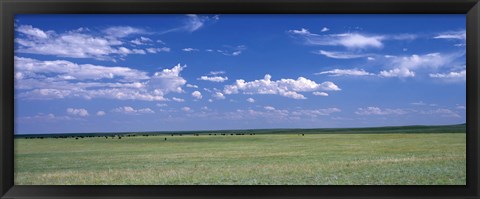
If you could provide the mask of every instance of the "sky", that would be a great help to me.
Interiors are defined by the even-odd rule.
[[[15,134],[204,130],[287,128],[321,128],[458,124],[466,121],[466,78],[465,15],[319,15],[233,15],[229,14],[209,15],[182,14],[160,15],[15,15]]]

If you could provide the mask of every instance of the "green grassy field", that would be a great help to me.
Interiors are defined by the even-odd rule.
[[[43,139],[29,139],[19,138],[15,139],[15,184],[22,185],[165,185],[190,184],[266,185],[372,185],[466,185],[466,136],[464,132],[443,131],[439,133],[399,132],[396,128],[381,132],[360,133],[334,133],[309,131],[305,136],[297,135],[298,131],[273,134],[261,133],[255,135],[231,136],[209,136],[208,134],[176,136],[171,135],[126,137],[119,139],[106,138],[60,139],[49,138]]]

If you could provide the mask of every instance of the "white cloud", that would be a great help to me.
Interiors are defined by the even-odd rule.
[[[282,79],[275,81],[271,81],[271,77],[268,73],[263,79],[247,82],[242,79],[236,80],[236,83],[232,85],[226,85],[224,88],[224,94],[236,94],[242,92],[245,94],[274,94],[295,99],[305,99],[307,98],[298,92],[310,92],[323,90],[324,91],[335,91],[342,90],[332,82],[327,81],[320,84],[318,84],[314,81],[301,77],[295,80],[293,79]]]
[[[214,76],[208,77],[210,76],[202,76],[199,78],[197,78],[197,80],[201,80],[215,82],[223,82],[229,79],[227,78],[229,77]]]
[[[318,50],[320,51],[316,51],[313,53],[323,55],[330,58],[339,59],[350,59],[361,58],[371,56],[368,54],[361,54],[348,52],[344,52],[330,51]]]
[[[188,18],[188,22],[184,26],[187,31],[192,32],[193,32],[201,28],[204,24],[205,20],[209,19],[207,18],[203,18],[196,16],[198,15],[192,14],[188,14],[190,15],[187,15],[189,19]]]
[[[432,38],[438,39],[442,39],[459,40],[466,40],[466,31],[464,30],[460,30],[462,31],[453,31],[441,33],[434,37]]]
[[[409,103],[412,105],[421,106],[428,105],[426,103],[422,101],[417,101],[419,102],[415,102]]]
[[[98,116],[105,116],[106,114],[106,112],[104,111],[99,111],[95,114]]]
[[[191,108],[189,107],[182,107],[181,110],[187,112],[191,111]]]
[[[219,16],[217,15],[211,16],[213,17],[207,16],[199,16],[195,14],[189,14],[188,13],[187,18],[182,26],[175,28],[167,30],[161,33],[162,34],[173,32],[180,31],[194,32],[204,27],[205,23],[210,22],[215,22],[219,20]]]
[[[196,85],[190,84],[186,84],[186,87],[191,88],[198,88],[198,86]]]
[[[196,51],[200,51],[198,49],[190,48],[186,48],[182,49],[182,51],[189,52]]]
[[[114,61],[116,57],[123,57],[132,54],[145,54],[145,51],[140,49],[129,49],[123,46],[123,41],[117,40],[125,34],[133,34],[134,29],[121,31],[115,36],[110,35],[110,28],[105,31],[107,35],[101,36],[95,36],[79,31],[69,31],[61,33],[57,33],[51,30],[45,31],[27,25],[23,25],[15,29],[18,32],[24,33],[27,37],[19,37],[14,40],[18,45],[16,52],[45,55],[51,55],[60,57],[81,58],[92,58],[100,60],[110,60]]]
[[[220,100],[225,99],[225,97],[223,93],[219,92],[214,92],[216,93],[212,94],[212,98],[213,97]]]
[[[350,49],[378,48],[384,47],[382,42],[385,38],[384,36],[370,35],[366,35],[358,33],[329,34],[322,34],[322,35],[310,33],[307,29],[303,28],[300,30],[292,30],[288,31],[293,35],[298,36],[304,40],[305,44],[309,45],[332,46],[343,46]]]
[[[325,27],[324,26],[321,30],[321,32],[326,32],[330,30],[329,28]]]
[[[340,112],[341,112],[341,109],[335,108],[328,108],[326,109],[321,109],[303,110],[296,110],[291,113],[294,116],[307,116],[314,117],[323,116],[327,116],[333,113]]]
[[[136,45],[147,45],[153,42],[150,38],[144,37],[143,36],[134,40],[131,40],[130,42]]]
[[[289,33],[300,35],[315,36],[313,35],[318,36],[315,34],[313,34],[308,30],[304,28],[299,29],[301,30],[289,30]]]
[[[68,116],[57,116],[51,113],[47,114],[41,113],[38,114],[33,116],[20,117],[19,116],[18,121],[27,122],[35,122],[35,123],[40,121],[41,122],[54,122],[70,120],[75,120],[79,118],[72,118]]]
[[[32,76],[40,75],[57,74],[59,78],[62,77],[67,77],[67,79],[84,80],[89,80],[110,79],[119,78],[125,80],[144,80],[149,79],[146,72],[140,71],[126,67],[111,67],[87,64],[80,65],[69,61],[60,60],[52,61],[42,61],[34,59],[28,58],[18,57],[14,57],[15,63],[14,63],[16,71],[24,75],[34,75]]]
[[[388,70],[380,71],[380,73],[379,75],[383,77],[399,77],[403,78],[408,77],[413,77],[415,76],[415,72],[412,71],[407,68],[395,68],[391,70]]]
[[[456,112],[449,109],[443,108],[439,108],[439,109],[424,111],[419,112],[422,114],[433,115],[438,115],[444,117],[451,117],[460,118],[461,116],[457,113]]]
[[[284,109],[278,109],[271,106],[266,106],[262,108],[264,109],[258,110],[249,109],[245,110],[239,109],[233,112],[226,112],[216,116],[222,119],[239,120],[249,120],[266,119],[272,122],[278,122],[287,121],[293,119],[308,118],[306,117],[312,118],[316,118],[329,115],[337,112],[341,112],[341,110],[337,108],[316,109],[300,110],[294,110],[292,111]]]
[[[122,113],[127,114],[132,114],[136,115],[143,114],[151,114],[155,113],[154,111],[149,108],[137,109],[134,108],[129,106],[122,106],[124,107],[119,107],[112,110],[114,112]]]
[[[245,45],[239,45],[234,47],[226,45],[225,44],[225,49],[219,50],[216,51],[224,55],[229,56],[237,56],[243,53],[247,48]]]
[[[414,54],[410,56],[392,56],[388,57],[390,65],[392,65],[396,68],[416,69],[421,68],[438,68],[449,64],[457,58],[463,54],[456,53],[452,54],[430,53],[428,54],[420,55]]]
[[[210,74],[208,75],[221,75],[227,73],[224,71],[212,71],[208,73]]]
[[[145,31],[141,29],[128,26],[113,26],[115,27],[110,27],[104,30],[103,31],[103,32],[111,37],[117,38],[121,38],[126,37],[131,35],[145,33]]]
[[[16,27],[16,32],[17,31],[26,35],[37,38],[42,39],[47,39],[48,37],[47,33],[42,30],[41,30],[30,25],[22,25],[17,28]]]
[[[145,49],[147,50],[147,52],[154,54],[161,52],[170,52],[171,49],[167,47],[164,47],[160,48],[149,48]]]
[[[378,107],[368,107],[366,108],[358,108],[358,111],[355,112],[355,114],[362,115],[400,115],[408,113],[405,110],[401,109],[382,109]]]
[[[329,74],[331,76],[364,76],[375,75],[375,74],[367,72],[363,69],[359,69],[356,68],[352,69],[337,69],[315,73],[315,75]]]
[[[432,78],[441,79],[447,81],[466,81],[466,70],[461,70],[463,71],[452,72],[454,71],[447,73],[440,73],[430,74],[428,75]]]
[[[149,80],[149,86],[156,92],[165,94],[171,92],[182,93],[183,91],[182,87],[186,84],[187,81],[182,77],[180,76],[180,72],[187,67],[185,66],[187,65],[182,66],[178,63],[177,65],[170,69],[164,69],[160,72],[156,72],[153,77]]]
[[[68,108],[66,111],[67,113],[71,115],[85,117],[89,115],[88,111],[87,110],[82,108],[78,109],[72,108]]]
[[[274,107],[270,106],[265,106],[264,109],[269,111],[273,111],[276,110]]]
[[[416,71],[436,71],[442,68],[451,67],[451,65],[456,65],[459,60],[457,59],[462,57],[465,54],[461,52],[459,53],[452,53],[448,54],[442,53],[432,53],[420,55],[414,54],[410,56],[395,56],[387,55],[385,56],[384,65],[392,69],[388,70],[384,70],[380,72],[379,76],[386,77],[402,77],[400,78],[408,77],[412,77],[416,76]]]
[[[50,61],[43,61],[27,58],[15,57],[15,61],[16,79],[21,78],[22,81],[16,81],[15,88],[18,91],[16,95],[20,98],[33,100],[42,99],[47,100],[51,99],[74,98],[81,98],[88,99],[101,98],[125,100],[161,101],[168,100],[163,97],[172,92],[180,93],[183,92],[182,86],[187,82],[180,75],[181,70],[185,67],[178,65],[170,69],[165,69],[157,73],[153,76],[148,76],[148,73],[125,67],[112,67],[92,65],[87,64],[81,65],[62,60]]]
[[[458,105],[457,107],[456,105],[456,109],[465,110],[466,110],[466,107],[462,105]]]
[[[179,98],[173,97],[172,100],[178,102],[184,102],[185,100],[181,98]]]
[[[156,106],[159,107],[164,107],[169,106],[167,104],[163,103],[157,103]]]
[[[191,95],[197,99],[202,99],[203,96],[202,96],[201,92],[197,91],[194,91],[194,93],[193,91]]]
[[[313,92],[312,94],[318,96],[329,96],[329,94],[324,92],[320,92],[316,91],[317,92]]]
[[[247,98],[246,101],[250,103],[254,103],[255,101],[255,99],[251,98]]]

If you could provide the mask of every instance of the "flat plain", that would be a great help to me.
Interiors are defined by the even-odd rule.
[[[104,136],[76,138],[60,138],[46,137],[42,139],[28,139],[19,135],[15,140],[15,184],[20,185],[288,185],[466,185],[466,143],[465,124],[451,126],[429,126],[347,129],[297,129],[199,132],[196,136],[193,132],[171,133],[127,134]]]

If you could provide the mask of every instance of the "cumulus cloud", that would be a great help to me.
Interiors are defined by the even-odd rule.
[[[313,92],[312,94],[318,96],[329,96],[329,94],[325,92],[321,92],[315,91],[317,92]]]
[[[144,37],[143,36],[134,40],[131,40],[130,42],[136,45],[147,45],[152,43],[153,42],[150,38]]]
[[[454,71],[447,73],[440,73],[430,74],[428,75],[432,78],[440,79],[446,81],[466,81],[466,70],[461,70],[463,71]]]
[[[398,68],[416,69],[421,68],[438,68],[442,66],[448,65],[453,62],[457,58],[459,58],[463,54],[455,53],[451,54],[431,53],[420,55],[414,54],[410,56],[392,56],[388,57],[390,65],[394,65],[397,69]]]
[[[185,100],[181,98],[173,97],[172,100],[178,102],[184,102]]]
[[[186,84],[187,81],[182,77],[180,76],[180,72],[186,68],[186,65],[182,66],[178,63],[177,65],[170,69],[164,69],[160,72],[156,72],[149,81],[149,85],[154,91],[155,92],[159,94],[165,94],[171,92],[182,93],[183,91],[182,87]]]
[[[200,51],[198,49],[192,48],[186,48],[182,49],[182,51],[189,52],[196,51]]]
[[[201,80],[215,82],[223,82],[229,79],[227,78],[229,77],[224,76],[226,77],[218,76],[202,76],[199,78],[197,78],[197,80]]]
[[[34,27],[30,25],[22,25],[17,28],[16,27],[16,32],[17,31],[31,37],[43,39],[47,39],[48,37],[47,33],[40,29]]]
[[[203,96],[202,96],[201,92],[197,91],[194,91],[194,93],[193,91],[191,95],[195,98],[198,99],[202,99]]]
[[[78,109],[73,108],[69,108],[65,111],[70,115],[85,117],[89,115],[89,114],[87,110],[82,108]]]
[[[15,63],[15,68],[18,73],[27,76],[31,75],[35,76],[38,75],[57,74],[59,79],[82,80],[89,80],[110,79],[119,78],[125,80],[144,80],[149,79],[146,72],[141,71],[125,67],[111,67],[88,64],[78,64],[68,61],[63,60],[49,61],[42,61],[30,58],[14,57]]]
[[[41,122],[55,122],[64,121],[75,120],[79,118],[72,118],[68,116],[56,116],[56,115],[51,113],[47,114],[40,113],[33,116],[20,117],[19,116],[18,121],[23,122],[36,122],[34,123]]]
[[[328,108],[324,109],[320,109],[304,110],[296,110],[291,112],[292,115],[297,116],[307,116],[314,117],[323,116],[327,116],[333,113],[340,112],[341,112],[341,109],[337,108]]]
[[[401,109],[392,109],[386,108],[388,109],[382,109],[378,107],[368,107],[366,108],[358,108],[358,111],[355,112],[355,114],[362,115],[402,115],[407,113],[405,110]]]
[[[254,103],[255,101],[255,99],[251,98],[247,98],[246,101],[250,103]]]
[[[325,27],[324,26],[321,30],[321,32],[326,32],[330,30],[329,28]]]
[[[125,100],[162,101],[167,100],[164,96],[172,92],[180,93],[183,92],[182,86],[187,82],[180,75],[181,70],[185,67],[178,65],[170,69],[165,69],[150,76],[145,72],[125,67],[111,67],[87,64],[78,64],[68,61],[63,60],[49,61],[41,61],[29,58],[15,57],[15,75],[16,81],[15,88],[17,91],[16,97],[33,100],[43,99],[44,100],[70,98],[81,98],[88,99],[101,98]]]
[[[216,93],[212,94],[212,98],[213,97],[217,99],[221,100],[225,99],[225,97],[223,93],[219,92],[214,92]]]
[[[127,114],[139,115],[140,114],[151,114],[155,113],[152,109],[148,108],[138,109],[136,109],[130,106],[122,106],[124,107],[119,107],[112,110],[114,112],[122,113]]]
[[[303,95],[298,92],[311,92],[323,90],[324,91],[337,91],[342,90],[332,82],[327,81],[319,84],[314,81],[308,79],[300,76],[297,80],[291,79],[281,79],[276,81],[272,81],[270,75],[266,73],[264,79],[256,80],[248,82],[242,79],[236,80],[235,84],[231,85],[226,85],[224,88],[224,94],[236,94],[241,92],[244,94],[273,94],[291,98],[296,99],[305,99],[307,98]]]
[[[395,69],[380,71],[379,75],[383,77],[398,77],[402,78],[409,77],[413,77],[415,76],[415,72],[412,71],[407,68],[393,68]]]
[[[58,33],[52,30],[45,31],[28,25],[22,25],[14,29],[18,32],[24,34],[14,40],[19,45],[16,49],[17,52],[24,53],[46,55],[51,55],[60,57],[79,58],[92,58],[100,60],[115,60],[115,57],[123,57],[132,54],[145,54],[145,51],[141,49],[129,49],[123,46],[123,42],[118,39],[121,38],[130,35],[128,34],[140,33],[140,30],[130,27],[110,27],[103,32],[107,35],[100,36],[96,36],[89,34],[82,30],[80,31],[69,31],[61,33]],[[118,32],[113,31],[118,29]]]
[[[434,115],[438,115],[444,117],[450,117],[461,118],[461,116],[456,112],[452,110],[444,108],[439,108],[439,109],[423,111],[420,111],[421,114]]]
[[[353,69],[337,69],[315,73],[315,75],[320,75],[327,74],[331,76],[364,76],[375,75],[375,74],[367,72],[363,69],[359,69],[355,68]]]
[[[196,85],[190,84],[186,84],[186,87],[191,88],[198,88],[198,86]]]
[[[265,106],[264,109],[270,111],[276,110],[274,107],[270,106]]]
[[[448,54],[442,53],[431,53],[420,55],[414,54],[410,56],[385,56],[386,59],[384,64],[391,69],[381,71],[379,75],[383,77],[402,77],[400,78],[409,77],[413,77],[417,74],[414,72],[420,70],[425,71],[434,71],[438,70],[442,68],[451,67],[451,65],[455,65],[455,62],[459,61],[458,58],[462,57],[465,53],[452,53]]]
[[[155,54],[161,52],[170,52],[171,49],[167,47],[163,47],[161,48],[148,48],[145,50],[149,53]]]
[[[106,28],[103,32],[111,37],[117,38],[121,38],[126,37],[131,35],[144,33],[146,32],[142,29],[132,27],[128,26],[114,26],[112,27]]]
[[[191,108],[189,107],[182,107],[181,110],[187,112],[191,111]]]
[[[104,111],[99,111],[95,114],[98,116],[105,116],[106,114],[106,112]]]

